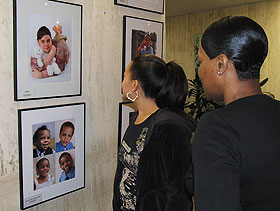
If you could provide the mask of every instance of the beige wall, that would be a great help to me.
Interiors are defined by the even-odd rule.
[[[267,83],[263,86],[263,91],[268,91],[274,94],[278,100],[280,97],[280,75],[279,71],[280,45],[280,1],[277,0],[273,1],[267,1],[239,6],[214,10],[175,17],[166,18],[166,60],[174,60],[181,64],[190,79],[194,78],[194,70],[195,66],[194,61],[194,34],[202,34],[208,25],[217,20],[225,16],[232,15],[238,15],[247,16],[253,19],[263,27],[267,34],[269,41],[269,51],[268,56],[261,70],[261,80],[268,77],[269,79]]]
[[[120,93],[122,58],[122,15],[136,16],[165,22],[164,15],[155,14],[133,9],[123,7],[115,6],[112,0],[70,0],[66,1],[84,5],[83,6],[83,95],[78,97],[38,100],[34,101],[15,102],[13,99],[13,35],[13,5],[11,0],[1,0],[0,5],[0,41],[1,45],[0,50],[0,64],[1,68],[0,87],[0,115],[1,119],[0,124],[0,211],[14,211],[19,210],[19,169],[18,146],[17,109],[61,104],[79,102],[86,102],[87,106],[86,115],[86,188],[50,201],[29,209],[29,210],[40,211],[56,210],[63,211],[75,211],[79,210],[88,211],[112,211],[111,205],[113,180],[116,164],[116,154],[118,122],[118,103],[121,99]]]

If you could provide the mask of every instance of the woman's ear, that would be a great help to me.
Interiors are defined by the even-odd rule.
[[[222,76],[225,72],[227,68],[227,65],[229,64],[227,64],[229,60],[225,54],[220,54],[220,55],[216,57],[216,73],[220,76]]]
[[[133,80],[132,92],[134,92],[138,89],[140,85],[138,80]]]

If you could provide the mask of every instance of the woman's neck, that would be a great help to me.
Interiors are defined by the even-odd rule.
[[[135,104],[136,108],[137,106],[138,113],[139,113],[137,118],[136,119],[135,124],[139,124],[146,120],[149,116],[158,110],[159,108],[156,103],[155,100],[156,99],[148,98],[143,98],[145,99],[141,99],[141,101],[136,101]]]
[[[259,84],[259,80],[255,79],[256,80],[252,80],[240,81],[236,84],[235,85],[230,87],[225,93],[224,97],[224,101],[226,105],[229,104],[229,103],[239,99],[242,98],[258,94],[262,94],[262,92]]]

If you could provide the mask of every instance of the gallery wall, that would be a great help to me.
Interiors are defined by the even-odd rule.
[[[194,49],[195,34],[202,34],[208,25],[217,20],[225,16],[232,15],[236,15],[247,16],[253,19],[263,27],[267,34],[269,42],[269,49],[268,56],[261,70],[261,80],[268,78],[268,82],[262,88],[264,92],[271,92],[278,99],[280,99],[280,82],[279,84],[280,76],[278,69],[280,53],[280,1],[277,0],[273,1],[266,1],[238,6],[213,10],[209,11],[185,15],[166,18],[166,60],[174,60],[181,64],[187,74],[188,78],[193,79],[195,74]]]
[[[19,210],[19,176],[18,119],[17,110],[19,109],[54,105],[81,102],[86,102],[86,129],[85,154],[86,158],[85,171],[86,184],[84,189],[77,191],[28,209],[36,211],[59,210],[77,211],[75,210],[94,211],[100,210],[105,211],[112,210],[111,203],[112,195],[113,179],[116,166],[116,161],[118,121],[118,104],[121,100],[121,96],[122,46],[123,26],[122,19],[123,15],[145,18],[165,22],[164,15],[157,14],[114,5],[114,0],[64,0],[67,2],[79,4],[83,5],[82,56],[82,70],[83,78],[82,96],[76,97],[61,98],[25,101],[14,102],[13,66],[14,68],[13,51],[13,4],[11,0],[1,0],[0,5],[0,41],[1,45],[0,52],[0,64],[1,68],[0,87],[0,185],[0,210],[11,211]]]

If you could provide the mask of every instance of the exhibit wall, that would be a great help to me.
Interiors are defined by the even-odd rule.
[[[114,175],[116,166],[116,159],[118,135],[118,108],[121,97],[122,63],[123,19],[123,15],[126,15],[165,22],[165,15],[114,5],[114,0],[65,0],[64,2],[79,4],[83,6],[82,27],[82,95],[80,96],[20,101],[14,101],[14,72],[13,45],[14,41],[13,34],[13,0],[0,0],[0,41],[1,45],[0,52],[0,64],[1,68],[0,87],[0,185],[0,210],[11,211],[20,210],[19,203],[20,198],[19,171],[19,162],[18,109],[82,102],[86,102],[85,155],[85,188],[43,203],[28,209],[34,211],[61,210],[74,211],[78,210],[91,211],[112,211],[111,205]]]
[[[260,24],[264,29],[267,34],[269,42],[269,50],[267,59],[265,61],[261,71],[260,79],[262,80],[268,77],[268,82],[261,88],[265,92],[269,92],[275,95],[276,99],[280,99],[280,86],[279,82],[280,78],[278,71],[280,52],[280,1],[276,0],[272,1],[266,1],[242,5],[233,7],[217,9],[208,11],[173,17],[166,18],[166,60],[174,60],[181,64],[189,79],[193,79],[195,75],[195,55],[194,51],[195,41],[195,35],[202,34],[208,25],[217,20],[225,16],[233,15],[242,16],[248,16]]]

